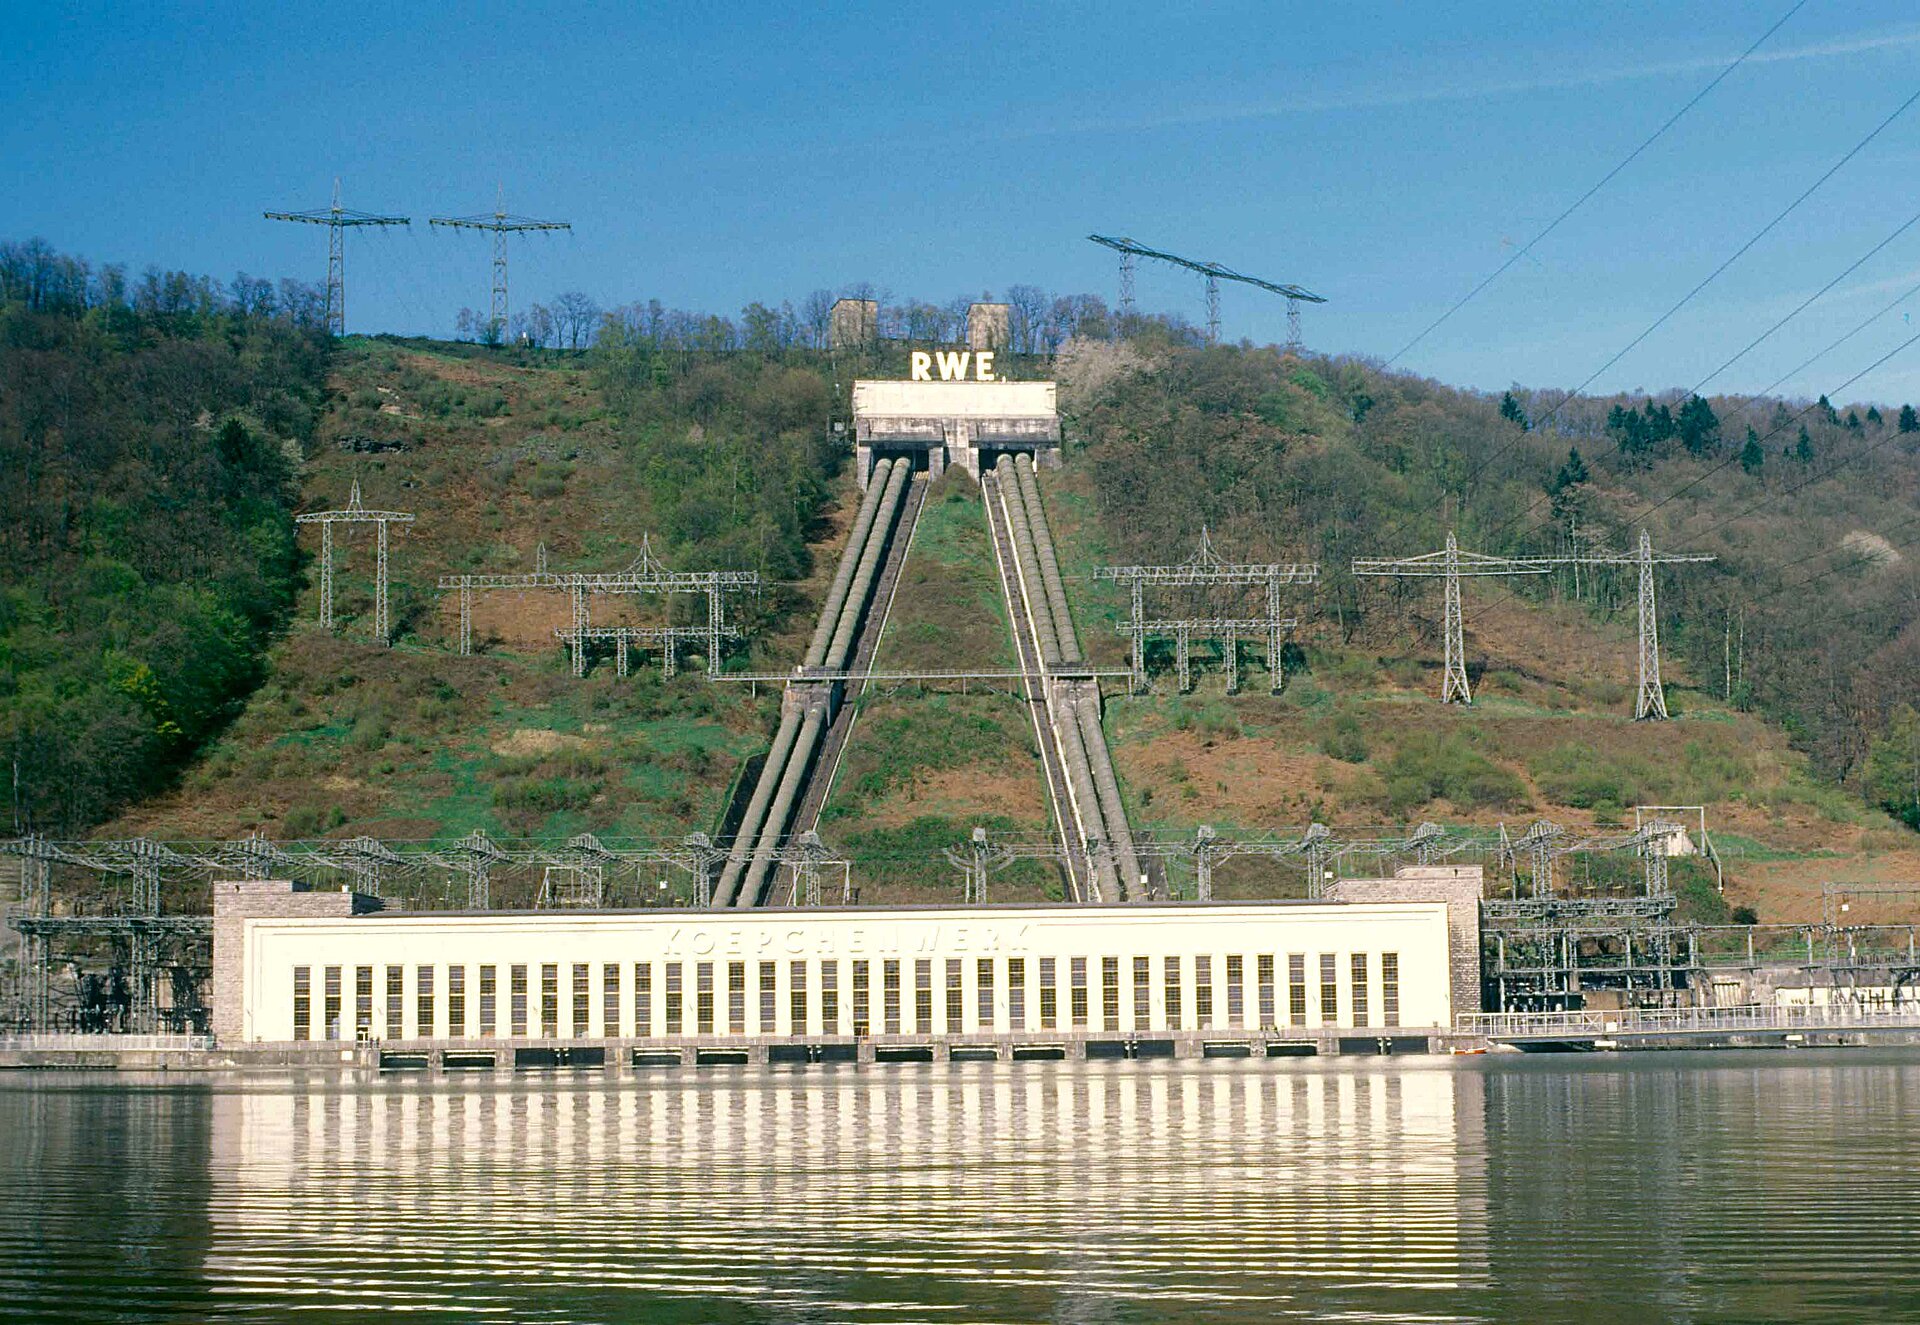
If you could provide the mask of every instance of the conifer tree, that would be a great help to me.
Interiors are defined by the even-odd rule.
[[[1814,458],[1814,451],[1811,437],[1804,424],[1800,427],[1793,453],[1795,460],[1802,464],[1810,464]]]
[[[1904,434],[1913,433],[1920,430],[1920,418],[1910,404],[1903,404],[1898,419],[1898,431]]]
[[[1746,431],[1746,438],[1740,454],[1740,463],[1744,472],[1750,475],[1758,475],[1762,471],[1765,459],[1765,453],[1758,436],[1753,427],[1749,425]]]
[[[1530,421],[1521,405],[1511,391],[1507,391],[1503,395],[1499,413],[1503,419],[1516,424],[1524,431],[1530,431]]]

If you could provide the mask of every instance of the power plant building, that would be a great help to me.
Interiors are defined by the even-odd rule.
[[[308,892],[282,881],[228,881],[215,887],[214,1030],[223,1046],[361,1040],[392,1042],[877,1040],[1012,1041],[1135,1036],[1331,1036],[1445,1031],[1459,1009],[1477,1006],[1478,987],[1459,988],[1449,899],[1416,885],[1434,900],[873,908],[471,913],[390,913],[351,893]]]

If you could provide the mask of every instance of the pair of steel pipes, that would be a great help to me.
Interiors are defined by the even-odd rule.
[[[1062,680],[1049,683],[1049,707],[1081,830],[1091,847],[1090,858],[1100,900],[1145,900],[1146,889],[1101,724],[1097,685],[1084,680]],[[1024,587],[1044,669],[1070,671],[1085,664],[1068,605],[1056,552],[1045,518],[1031,456],[1002,457],[994,470],[1019,564],[1016,569]]]
[[[804,787],[807,773],[831,717],[831,684],[808,684],[803,678],[789,685],[779,728],[731,846],[714,893],[714,907],[750,907],[761,903],[778,847]],[[803,670],[844,671],[849,664],[853,643],[913,472],[910,458],[877,462],[805,656]]]

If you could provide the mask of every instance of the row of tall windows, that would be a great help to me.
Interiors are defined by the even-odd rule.
[[[1390,953],[1292,953],[1255,955],[1251,966],[1241,954],[1147,957],[865,960],[682,962],[508,964],[508,1036],[525,1037],[534,1029],[529,1013],[537,1006],[540,1036],[770,1034],[917,1034],[1094,1028],[1104,1031],[1319,1026],[1400,1025],[1399,955]],[[468,966],[324,966],[316,1026],[313,967],[293,970],[293,1039],[343,1039],[349,1032],[362,1039],[495,1037],[501,1033],[497,1010],[500,966],[478,965],[476,1019],[468,1023]],[[847,1024],[842,1023],[842,967],[850,968]],[[344,987],[351,980],[353,1002],[343,1009]],[[689,1010],[685,996],[690,978],[695,997]],[[748,1025],[749,990],[756,1016]],[[716,1005],[722,979],[727,999]]]

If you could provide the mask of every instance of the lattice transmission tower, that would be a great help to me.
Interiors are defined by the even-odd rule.
[[[1445,666],[1441,701],[1472,704],[1471,690],[1466,672],[1461,582],[1462,578],[1546,574],[1567,560],[1562,558],[1508,558],[1460,550],[1454,531],[1449,530],[1443,550],[1406,558],[1354,559],[1353,575],[1404,578],[1443,578],[1445,582],[1444,611]]]
[[[492,214],[480,213],[457,217],[431,217],[429,225],[458,229],[469,229],[490,232],[493,237],[492,283],[488,332],[489,342],[497,343],[505,339],[508,322],[508,236],[517,233],[572,230],[569,222],[543,220],[505,213],[502,188],[497,192],[496,209]]]
[[[345,334],[344,305],[344,231],[349,228],[362,227],[410,226],[410,217],[378,214],[345,209],[340,206],[340,184],[336,177],[331,206],[296,212],[268,211],[263,213],[265,219],[327,226],[329,234],[329,260],[326,290],[326,316],[329,333],[337,337]]]
[[[1654,554],[1648,532],[1640,531],[1636,550],[1629,553],[1595,552],[1571,558],[1576,564],[1634,566],[1638,575],[1638,684],[1635,707],[1635,720],[1668,720],[1669,716],[1661,677],[1655,578],[1655,566],[1711,562],[1717,559],[1709,554]]]
[[[1217,262],[1193,260],[1144,246],[1129,238],[1090,235],[1088,240],[1117,251],[1120,256],[1120,310],[1123,315],[1133,313],[1135,263],[1139,257],[1159,261],[1203,275],[1207,315],[1207,334],[1209,343],[1218,343],[1220,330],[1220,282],[1224,280],[1242,283],[1282,295],[1286,299],[1289,334],[1286,350],[1297,355],[1302,348],[1299,304],[1304,303],[1326,303],[1326,299],[1295,285],[1271,282],[1235,271]]]

